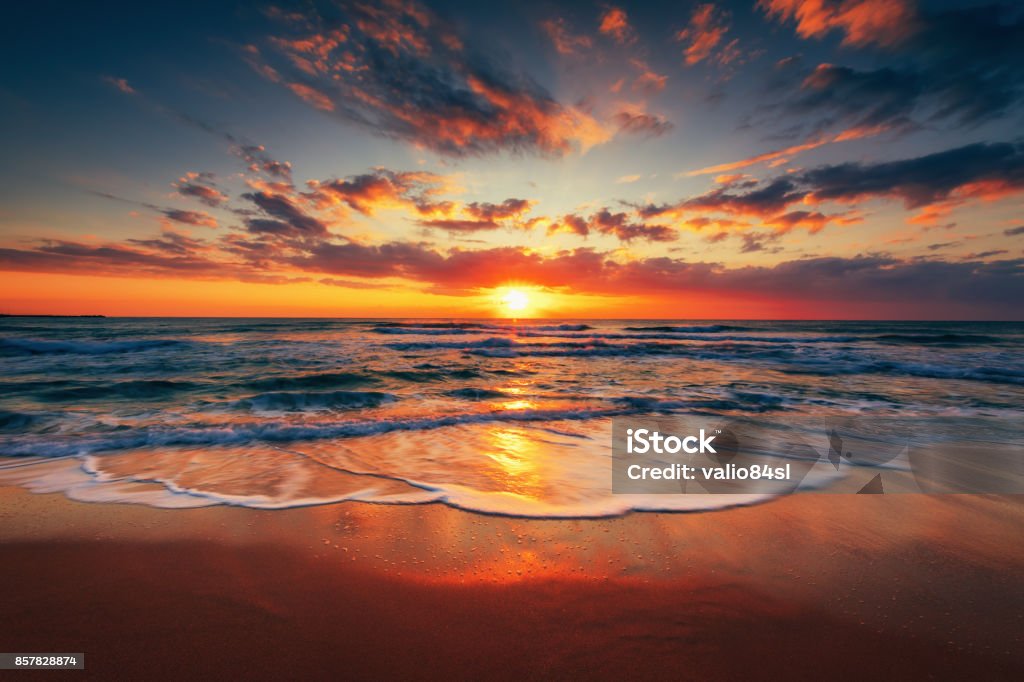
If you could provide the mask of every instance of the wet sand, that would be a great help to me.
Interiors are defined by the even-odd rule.
[[[268,512],[237,508],[162,510],[130,505],[88,504],[7,488],[0,491],[0,600],[5,609],[1,651],[85,651],[87,671],[18,675],[107,679],[172,679],[219,676],[231,679],[433,678],[443,676],[510,679],[533,678],[662,679],[811,678],[1020,679],[1024,673],[1024,542],[1024,504],[1017,498],[801,495],[754,507],[699,514],[638,514],[606,520],[547,521],[478,516],[436,505],[407,507],[351,504]]]

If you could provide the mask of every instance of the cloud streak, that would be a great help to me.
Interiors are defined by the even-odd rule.
[[[458,157],[510,151],[556,157],[608,141],[612,132],[579,107],[561,104],[525,76],[501,69],[466,46],[465,42],[433,12],[414,1],[388,0],[379,6],[357,3],[344,3],[338,12],[285,22],[291,33],[271,39],[268,50],[251,44],[245,54],[255,69],[265,77],[279,83],[316,108],[364,127],[375,134],[403,140],[444,155]],[[571,45],[557,22],[549,26],[565,50]]]

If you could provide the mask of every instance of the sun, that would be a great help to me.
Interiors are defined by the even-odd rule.
[[[530,303],[528,295],[524,291],[517,289],[508,289],[502,297],[501,300],[503,307],[510,313],[521,313],[529,307]]]

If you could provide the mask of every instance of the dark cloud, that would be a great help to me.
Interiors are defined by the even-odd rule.
[[[281,83],[314,107],[364,126],[375,134],[409,141],[443,154],[459,156],[509,151],[557,156],[604,141],[610,136],[587,112],[561,104],[525,76],[504,71],[474,52],[440,17],[414,1],[387,0],[379,4],[347,3],[317,11],[315,2],[305,17],[292,16],[284,23],[293,33],[272,40],[270,52],[251,46],[245,52],[251,64],[267,78]]]
[[[160,214],[172,221],[188,225],[215,228],[219,225],[216,218],[203,211],[192,211],[160,206],[147,202],[136,201],[105,192],[97,191],[89,191],[90,194],[121,203],[141,207]]]
[[[969,260],[982,259],[991,258],[995,256],[1007,254],[1009,252],[1004,249],[1000,249],[996,250],[989,250],[981,252],[969,254],[963,258]]]
[[[638,212],[642,217],[649,218],[665,217],[686,213],[705,211],[764,217],[781,213],[791,204],[800,200],[803,196],[795,181],[788,177],[781,177],[744,191],[737,191],[739,187],[732,185],[724,185],[699,196],[683,200],[675,204],[639,206]]]
[[[1024,91],[1024,13],[1012,5],[990,5],[932,11],[914,11],[910,4],[878,0],[839,3],[853,6],[859,13],[848,13],[846,18],[859,17],[844,27],[828,21],[812,21],[813,10],[792,0],[769,0],[762,5],[786,6],[780,16],[806,16],[807,35],[821,35],[832,27],[849,29],[848,37],[861,36],[851,42],[861,45],[880,43],[887,50],[890,64],[875,68],[860,68],[822,63],[806,75],[796,91],[784,90],[786,102],[781,109],[802,117],[818,115],[812,130],[836,124],[847,126],[881,125],[893,129],[904,130],[941,123],[955,127],[972,126],[1007,115],[1021,106]],[[903,20],[886,20],[886,7],[903,7]],[[828,2],[813,6],[830,13]]]
[[[748,232],[741,235],[742,245],[740,249],[740,253],[750,253],[768,250],[770,244],[778,240],[781,235],[777,233],[758,233]]]
[[[913,115],[919,104],[919,100],[927,90],[926,78],[913,70],[901,70],[888,67],[866,71],[830,64],[821,64],[806,76],[798,93],[785,105],[789,111],[802,117],[817,115],[823,119],[816,128],[829,126],[837,122],[848,127],[882,127],[895,130],[909,130],[915,126]]]
[[[613,117],[622,132],[655,136],[660,136],[672,130],[673,124],[663,117],[640,112],[626,111],[620,111]]]
[[[1015,236],[1019,235],[1024,234],[1024,225],[1004,230],[1004,235],[1009,236]]]
[[[983,261],[997,253],[975,254],[975,259],[953,262],[920,259],[902,260],[883,255],[811,258],[787,261],[771,266],[726,267],[720,264],[659,257],[619,261],[610,254],[588,249],[574,249],[547,255],[516,247],[441,251],[422,243],[396,242],[374,245],[312,241],[295,254],[263,250],[260,257],[245,261],[216,260],[197,251],[205,244],[174,241],[166,235],[158,241],[97,246],[66,242],[42,242],[32,249],[0,249],[0,268],[8,270],[98,273],[129,276],[147,275],[277,282],[307,281],[310,275],[375,279],[398,277],[428,284],[447,293],[468,293],[513,281],[583,293],[650,296],[706,293],[743,296],[755,295],[793,301],[877,303],[881,307],[902,304],[907,311],[944,310],[946,306],[965,306],[975,316],[1020,317],[1019,301],[1024,297],[1024,259]]]
[[[753,185],[747,182],[723,185],[704,194],[671,204],[642,206],[637,209],[639,215],[645,218],[679,217],[696,212],[710,212],[757,217],[780,230],[803,227],[815,233],[831,221],[847,224],[860,220],[856,215],[843,214],[828,216],[816,211],[801,210],[789,211],[795,204],[813,204],[830,201],[851,204],[874,198],[893,198],[902,200],[908,209],[921,209],[921,215],[914,219],[923,222],[932,221],[952,208],[970,200],[992,200],[1024,191],[1024,145],[1005,143],[979,143],[913,158],[889,162],[836,164],[788,174]]]
[[[173,221],[185,224],[197,226],[202,226],[214,228],[218,225],[216,219],[207,213],[200,211],[193,211],[174,209],[160,209],[164,216]]]
[[[324,237],[328,232],[326,225],[315,217],[307,214],[287,196],[262,192],[243,193],[242,197],[250,201],[273,219],[247,218],[246,223],[251,232],[266,233],[294,237]]]
[[[1005,143],[975,144],[904,160],[871,164],[849,163],[826,166],[799,174],[799,180],[808,188],[814,200],[856,201],[868,197],[898,197],[910,208],[917,208],[948,199],[957,191],[964,190],[972,196],[988,197],[1024,190],[1024,146]]]
[[[517,218],[529,211],[533,204],[530,200],[510,198],[499,204],[483,202],[481,203],[475,202],[467,204],[465,211],[479,220],[490,221]]]
[[[214,185],[214,176],[209,173],[188,173],[175,184],[176,191],[182,196],[194,198],[209,207],[216,208],[227,202],[228,196]]]
[[[291,163],[279,161],[270,156],[263,145],[239,144],[233,147],[233,151],[245,162],[249,170],[254,173],[264,173],[269,176],[291,183]]]
[[[673,241],[679,237],[677,231],[669,227],[658,225],[650,225],[632,221],[625,212],[613,213],[605,208],[591,216],[588,224],[591,230],[604,234],[613,235],[623,242],[629,242],[635,239],[660,242]]]
[[[565,232],[572,233],[585,237],[589,235],[590,229],[587,220],[582,217],[572,214],[568,214],[556,221],[552,222],[548,229],[549,233]]]

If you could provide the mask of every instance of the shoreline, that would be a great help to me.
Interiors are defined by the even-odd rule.
[[[1019,542],[1024,506],[1018,498],[958,496],[795,496],[756,506],[696,514],[641,513],[601,520],[530,520],[476,515],[437,505],[407,506],[348,504],[270,511],[223,507],[168,511],[131,505],[85,503],[3,487],[0,491],[0,590],[15,628],[5,637],[4,651],[85,651],[88,677],[122,676],[170,679],[184,675],[245,675],[252,678],[483,675],[490,677],[704,678],[761,677],[776,669],[799,679],[827,675],[845,680],[872,674],[1013,679],[1024,672],[1021,650],[1024,550]]]

